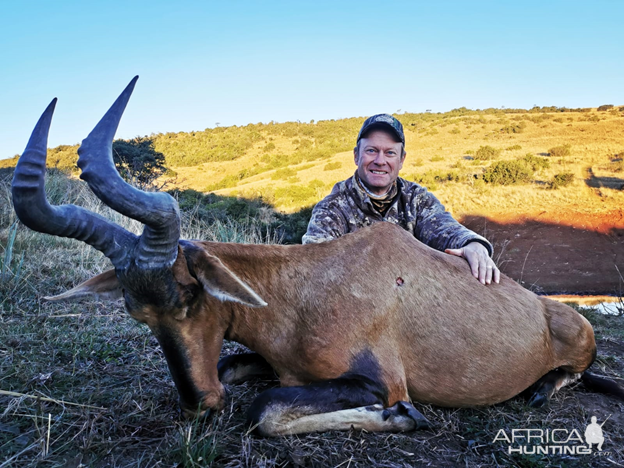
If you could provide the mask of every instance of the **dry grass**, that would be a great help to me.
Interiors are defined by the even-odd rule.
[[[554,206],[565,210],[574,211],[580,208],[594,213],[618,210],[624,203],[624,182],[618,157],[624,150],[621,136],[624,131],[624,118],[621,113],[594,112],[584,112],[507,114],[484,114],[479,117],[459,117],[446,113],[414,127],[406,126],[406,147],[408,154],[401,176],[412,180],[429,171],[457,170],[463,175],[460,181],[430,187],[446,206],[450,206],[457,217],[465,215],[552,210]],[[239,181],[236,186],[216,191],[222,195],[253,197],[261,196],[274,203],[277,209],[292,212],[304,206],[312,205],[329,192],[333,184],[350,176],[355,169],[352,152],[346,151],[326,159],[288,166],[297,173],[295,178],[278,178],[275,169],[266,170]],[[570,154],[565,156],[549,156],[550,168],[538,171],[530,184],[513,187],[490,187],[474,178],[494,161],[475,161],[468,153],[474,153],[482,146],[490,146],[501,151],[495,160],[509,160],[521,158],[526,154],[546,155],[550,149],[570,144]],[[260,142],[240,158],[233,162],[204,164],[200,167],[173,168],[178,172],[183,187],[199,189],[246,168],[260,167],[265,143]],[[325,185],[314,197],[295,199],[276,196],[276,192],[292,186],[306,186],[314,180],[321,180]],[[556,173],[572,172],[576,179],[568,189],[548,190],[548,184]],[[295,146],[289,137],[271,136],[271,141],[282,155],[293,153]],[[520,133],[508,133],[503,129],[520,124],[524,125]],[[340,165],[336,170],[324,171],[326,165],[335,163]],[[593,171],[593,179],[588,173],[588,169]]]
[[[276,382],[254,382],[232,387],[229,402],[222,413],[207,421],[181,421],[177,407],[177,395],[158,344],[147,328],[131,320],[120,303],[85,302],[72,304],[40,302],[41,296],[58,293],[109,267],[107,260],[94,250],[75,241],[53,238],[18,227],[12,243],[11,227],[15,220],[8,194],[8,176],[0,181],[0,261],[7,262],[0,290],[0,467],[88,467],[312,466],[316,467],[499,466],[611,466],[624,463],[624,405],[609,397],[585,393],[582,388],[567,389],[558,394],[546,409],[528,409],[520,398],[490,408],[472,409],[444,409],[420,405],[420,409],[434,425],[434,430],[402,434],[370,434],[362,431],[334,432],[263,440],[246,434],[244,413],[256,395]],[[611,415],[604,427],[606,457],[509,455],[502,443],[492,441],[500,429],[531,428],[583,430],[593,414],[602,422]],[[600,373],[621,378],[624,374],[623,317],[603,317],[586,311],[595,326],[601,349],[596,368]],[[202,224],[189,211],[185,215],[185,236],[250,242],[259,240],[258,234],[242,225]],[[52,176],[48,188],[54,203],[77,200],[82,206],[114,218],[80,183]],[[222,353],[238,352],[241,346],[227,342]],[[117,221],[137,232],[138,226],[117,217]]]

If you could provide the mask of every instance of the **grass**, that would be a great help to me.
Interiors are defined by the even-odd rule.
[[[501,444],[492,442],[499,429],[528,428],[562,428],[583,430],[592,414],[601,420],[614,413],[604,427],[610,457],[591,457],[592,466],[609,466],[624,462],[624,426],[621,422],[621,403],[607,397],[585,393],[582,388],[562,390],[546,409],[528,409],[520,398],[493,407],[473,409],[446,409],[423,405],[416,405],[434,425],[433,430],[401,434],[377,434],[360,431],[334,432],[269,439],[252,437],[244,426],[245,412],[258,393],[276,384],[271,381],[252,382],[230,387],[230,398],[223,412],[208,420],[182,421],[177,408],[177,395],[158,344],[148,329],[129,318],[120,302],[42,303],[41,296],[60,292],[110,267],[109,262],[93,249],[78,242],[34,233],[17,224],[10,203],[8,187],[10,174],[0,173],[0,257],[7,280],[0,283],[0,468],[87,466],[127,467],[280,466],[469,466],[473,467],[516,466],[587,466],[587,457],[533,456],[509,455]],[[239,218],[206,215],[201,209],[220,211],[222,199],[210,204],[201,195],[181,194],[184,237],[223,241],[250,242],[275,242],[277,237],[259,231],[260,227],[239,211]],[[595,367],[600,373],[621,378],[624,374],[624,352],[621,347],[624,317],[606,317],[581,308],[594,325],[602,347]],[[53,172],[48,179],[48,193],[54,204],[75,202],[112,219],[136,233],[141,229],[137,224],[112,213],[91,195],[82,183]],[[226,341],[223,354],[241,351],[240,345]],[[260,219],[264,207],[258,206],[256,215]]]
[[[404,114],[398,115],[405,127],[407,157],[401,175],[425,174],[430,171],[451,171],[463,160],[478,177],[495,161],[516,160],[520,154],[532,153],[537,158],[555,153],[550,159],[551,167],[540,168],[533,178],[534,183],[523,186],[523,197],[516,197],[517,186],[504,186],[489,193],[487,205],[481,204],[482,188],[469,176],[454,184],[438,184],[435,193],[445,206],[453,206],[454,215],[507,213],[531,207],[536,212],[567,209],[572,212],[579,206],[606,213],[619,209],[624,202],[624,191],[613,189],[601,190],[600,194],[582,184],[575,184],[574,190],[545,190],[556,173],[572,172],[579,181],[590,166],[598,178],[621,178],[621,135],[624,130],[624,117],[617,106],[605,113],[589,109],[567,109],[548,107],[527,110],[515,109],[489,109],[477,111],[461,108],[446,113]],[[287,123],[211,129],[201,132],[157,134],[153,136],[157,150],[165,155],[167,165],[177,176],[175,188],[199,190],[225,196],[262,197],[273,202],[276,210],[291,213],[311,205],[327,194],[335,183],[352,175],[355,169],[352,150],[362,117],[313,123]],[[60,146],[49,150],[50,164],[69,169],[75,160],[76,146]],[[326,191],[318,190],[310,197],[288,195],[316,180],[324,181]],[[478,148],[492,148],[493,152],[482,157],[476,155]],[[0,166],[13,165],[15,160],[0,161]],[[515,126],[522,127],[520,132],[514,131]],[[297,175],[286,175],[294,170]]]

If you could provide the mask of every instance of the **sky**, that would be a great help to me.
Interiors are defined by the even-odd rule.
[[[263,122],[303,121],[361,117],[384,112],[442,112],[463,106],[473,109],[493,107],[529,108],[538,106],[595,107],[604,104],[624,105],[624,0],[506,1],[391,1],[269,1],[131,1],[2,0],[0,12],[0,160],[21,153],[40,114],[54,97],[59,97],[48,146],[80,143],[135,74],[141,76],[117,133],[118,138]]]

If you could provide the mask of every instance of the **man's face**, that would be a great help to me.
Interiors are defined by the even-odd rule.
[[[388,191],[398,176],[399,172],[402,167],[405,155],[402,152],[403,146],[401,142],[396,142],[391,133],[381,130],[373,130],[360,140],[358,153],[358,148],[354,149],[354,157],[355,163],[358,167],[357,171],[360,179],[371,192],[377,195],[383,195]]]

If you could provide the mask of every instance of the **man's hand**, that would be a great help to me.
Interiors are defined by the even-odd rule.
[[[489,256],[488,251],[484,245],[478,242],[471,242],[460,249],[446,249],[445,252],[449,254],[465,258],[469,264],[473,275],[476,278],[483,284],[491,284],[492,280],[498,284],[500,281],[500,271]]]

